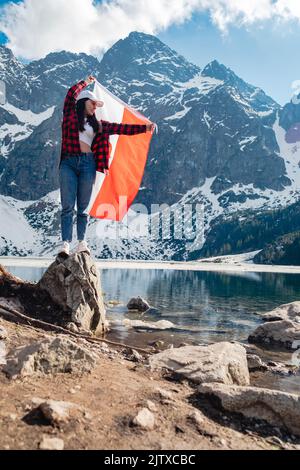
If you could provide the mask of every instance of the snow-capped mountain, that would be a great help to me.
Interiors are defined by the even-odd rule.
[[[1,214],[0,253],[45,254],[55,253],[55,243],[59,237],[59,215],[58,162],[60,147],[60,125],[63,100],[67,90],[72,84],[92,73],[107,88],[158,124],[159,133],[153,137],[141,188],[134,203],[145,203],[150,215],[152,204],[168,204],[175,215],[170,222],[171,234],[164,237],[158,235],[164,230],[156,228],[150,234],[148,228],[154,225],[157,214],[149,216],[128,211],[128,225],[92,219],[88,235],[96,257],[110,257],[177,259],[188,259],[201,254],[201,248],[213,225],[215,230],[234,214],[239,214],[241,221],[251,211],[257,213],[286,207],[299,199],[300,183],[300,146],[295,128],[300,120],[300,105],[291,102],[282,107],[260,89],[244,81],[229,68],[215,60],[201,69],[188,61],[154,36],[134,31],[126,38],[115,43],[104,55],[101,61],[87,54],[75,54],[65,51],[49,54],[44,58],[26,65],[20,64],[7,47],[0,46],[0,77],[7,85],[7,103],[0,107],[0,208]],[[180,224],[180,216],[186,204],[201,206],[203,211],[202,229],[205,235],[204,240],[199,225],[195,227],[194,215],[189,214],[184,218],[185,226],[194,226],[195,240],[173,237]],[[22,241],[9,230],[15,226],[18,233],[25,232]],[[168,208],[161,209],[161,217],[168,216]],[[263,239],[257,241],[257,248],[263,247]]]

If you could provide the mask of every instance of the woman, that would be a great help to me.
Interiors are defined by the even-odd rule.
[[[91,254],[85,238],[88,221],[87,207],[89,203],[97,170],[108,175],[109,147],[109,135],[116,134],[132,135],[154,130],[154,123],[144,125],[111,123],[103,120],[98,121],[95,115],[96,107],[102,107],[104,103],[98,100],[94,93],[83,88],[96,80],[92,75],[85,80],[81,81],[70,88],[65,99],[63,112],[62,131],[62,142],[59,169],[59,178],[62,210],[61,215],[61,230],[62,242],[59,250],[59,254],[69,255],[73,229],[73,215],[75,203],[77,200],[77,234],[78,244],[74,252],[86,251]]]

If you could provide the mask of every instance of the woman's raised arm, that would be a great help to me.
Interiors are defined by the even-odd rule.
[[[95,78],[91,75],[85,79],[80,81],[74,85],[68,90],[64,103],[63,113],[66,114],[72,109],[73,109],[76,103],[76,98],[83,89],[95,80]]]

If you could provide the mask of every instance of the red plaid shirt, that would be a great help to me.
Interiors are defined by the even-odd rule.
[[[74,155],[82,153],[80,149],[78,119],[76,109],[76,98],[81,91],[88,85],[83,79],[80,82],[72,86],[68,91],[64,102],[62,126],[62,139],[60,161],[67,155],[74,154]],[[96,170],[102,172],[106,169],[108,169],[109,157],[109,135],[118,134],[132,135],[146,132],[146,125],[132,124],[119,124],[101,120],[102,124],[102,132],[98,132],[95,136],[91,145],[91,149],[95,156],[96,160]]]

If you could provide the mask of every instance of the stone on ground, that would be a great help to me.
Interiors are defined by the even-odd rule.
[[[173,371],[182,376],[195,383],[214,382],[229,384],[249,385],[249,373],[247,363],[246,350],[241,345],[227,342],[220,342],[207,346],[186,346],[178,348],[167,349],[157,354],[152,355],[149,359],[149,363],[152,369],[160,369],[164,368]]]
[[[62,439],[54,437],[50,437],[46,435],[43,435],[42,439],[39,445],[39,448],[42,450],[63,450],[64,448],[64,442]]]
[[[58,336],[58,337],[35,342],[29,345],[17,348],[10,353],[7,358],[7,364],[2,368],[9,378],[15,379],[40,373],[45,374],[49,374],[61,372],[65,373],[68,372],[79,373],[90,372],[95,365],[97,358],[96,354],[90,351],[67,338]]]
[[[263,388],[246,386],[247,387],[241,387],[234,385],[229,385],[214,383],[207,384],[203,383],[198,388],[199,395],[204,395],[213,400],[213,404],[227,411],[240,413],[247,417],[262,419],[274,426],[280,427],[284,427],[293,434],[300,435],[300,395],[292,394],[275,390],[271,390]]]
[[[140,427],[144,429],[151,430],[154,428],[155,423],[155,419],[153,414],[148,408],[145,408],[141,409],[133,420],[133,424]]]

